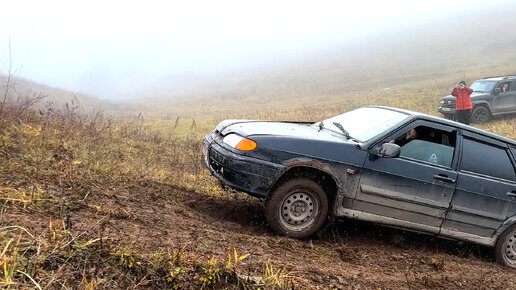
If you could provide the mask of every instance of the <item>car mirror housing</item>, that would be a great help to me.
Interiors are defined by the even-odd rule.
[[[395,158],[400,156],[400,153],[401,149],[399,145],[392,143],[384,143],[380,148],[378,154],[380,157]]]
[[[494,94],[495,96],[499,94],[501,91],[501,89],[499,88],[495,88],[494,90]]]

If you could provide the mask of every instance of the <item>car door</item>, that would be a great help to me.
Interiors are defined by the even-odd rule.
[[[373,146],[364,165],[353,207],[356,212],[362,213],[363,219],[368,219],[378,222],[434,233],[438,233],[453,195],[457,173],[454,169],[456,158],[457,129],[449,126],[426,121],[419,120],[408,125],[384,141],[395,140],[413,128],[419,129],[417,138],[405,144],[401,148],[400,158],[388,158],[378,157],[375,153],[382,144],[382,141]]]
[[[510,84],[510,88],[509,93],[510,91],[510,96],[511,102],[509,103],[509,107],[507,110],[507,112],[515,112],[516,110],[516,81],[512,81]]]
[[[462,153],[457,180],[457,185],[450,209],[442,226],[440,234],[489,245],[491,237],[504,221],[516,214],[516,175],[512,157],[509,148],[505,143],[473,133],[464,131],[462,141]]]
[[[496,113],[500,113],[507,112],[516,111],[516,87],[515,89],[516,82],[505,81],[500,83],[500,89],[506,82],[509,86],[508,91],[504,92],[500,92],[497,96],[494,97],[493,102],[493,111]]]

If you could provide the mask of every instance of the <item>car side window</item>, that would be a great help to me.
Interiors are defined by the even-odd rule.
[[[501,91],[500,92],[502,93],[509,92],[513,89],[512,88],[511,82],[505,81],[506,82],[501,82],[499,86],[499,87]]]
[[[456,131],[448,132],[426,126],[419,126],[412,129],[405,136],[401,136],[395,139],[395,143],[401,146],[400,157],[412,159],[427,163],[444,166],[450,168],[451,168],[452,163],[455,150],[456,138]],[[409,137],[415,135],[415,137],[408,141]],[[416,132],[415,134],[412,130]]]
[[[461,170],[467,171],[493,177],[514,181],[516,181],[516,173],[506,149],[473,140],[468,138],[464,138],[462,159],[461,164]]]

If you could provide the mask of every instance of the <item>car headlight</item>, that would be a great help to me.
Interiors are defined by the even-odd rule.
[[[443,100],[441,100],[440,103],[442,105],[446,102]]]
[[[257,146],[256,142],[250,139],[246,138],[243,137],[237,134],[229,134],[223,138],[223,142],[228,145],[236,149],[243,151],[250,151],[254,150]]]

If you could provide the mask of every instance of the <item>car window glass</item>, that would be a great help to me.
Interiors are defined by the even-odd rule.
[[[501,82],[499,86],[499,87],[501,91],[501,93],[505,92],[509,92],[513,90],[513,83],[512,83],[509,81],[504,81],[506,82]],[[504,90],[504,86],[506,87]]]
[[[330,118],[323,121],[324,127],[335,132],[342,133],[342,130],[338,128],[335,124],[338,123],[349,133],[350,137],[361,142],[365,142],[382,133],[390,129],[409,117],[406,113],[396,111],[382,108],[368,107],[362,107]]]
[[[407,129],[407,133],[398,136],[393,142],[401,146],[400,157],[413,159],[427,163],[440,165],[447,167],[451,167],[455,150],[456,138],[456,131],[448,132],[425,126],[420,126],[413,128],[415,132]]]
[[[461,170],[472,172],[513,181],[516,180],[516,176],[514,168],[506,150],[498,147],[489,145],[466,138],[465,137],[463,145],[463,151],[461,165]]]
[[[446,145],[436,143],[420,140],[413,140],[401,148],[400,156],[418,160],[429,163],[436,164],[448,167],[451,167],[453,156],[454,148]]]
[[[476,92],[489,92],[495,87],[496,83],[497,82],[491,81],[476,81],[469,87],[472,89]]]

